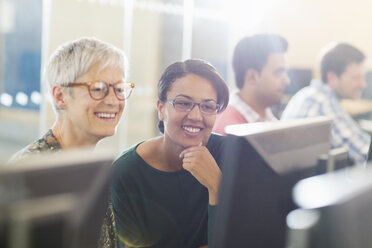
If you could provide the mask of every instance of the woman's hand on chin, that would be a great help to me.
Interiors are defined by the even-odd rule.
[[[213,157],[205,146],[199,146],[189,147],[181,152],[179,156],[183,159],[183,168],[188,171],[204,186],[208,189],[209,195],[209,205],[216,205],[218,200],[218,191],[222,173],[216,162]]]

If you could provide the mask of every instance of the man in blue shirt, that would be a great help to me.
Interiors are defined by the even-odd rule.
[[[370,140],[370,136],[362,130],[352,117],[342,107],[340,103],[340,99],[355,99],[359,98],[362,91],[366,86],[365,75],[365,55],[358,49],[348,44],[342,43],[331,43],[322,50],[322,55],[320,61],[320,67],[321,81],[313,80],[310,85],[297,92],[291,99],[282,115],[282,119],[304,118],[322,115],[333,118],[333,122],[331,134],[331,144],[333,148],[336,148],[345,146],[349,151],[349,157],[357,164],[362,165],[366,162]]]

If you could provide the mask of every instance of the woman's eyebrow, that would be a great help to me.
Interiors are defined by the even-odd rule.
[[[176,95],[175,98],[180,97],[184,97],[191,100],[195,100],[193,98],[187,95],[179,94],[180,95]],[[212,98],[210,99],[203,99],[202,102],[213,101],[217,102],[217,100]]]
[[[121,83],[121,82],[125,83],[125,80],[123,79],[117,80],[119,81],[113,82],[111,83],[111,81],[98,79],[99,80],[94,80],[91,82],[104,82],[109,84],[114,84]]]
[[[180,95],[176,95],[175,98],[180,97],[184,97],[189,99],[192,100],[193,98],[187,95],[179,94]]]

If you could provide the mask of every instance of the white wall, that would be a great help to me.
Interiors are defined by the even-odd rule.
[[[313,67],[317,57],[318,51],[327,43],[333,41],[341,41],[350,43],[356,46],[366,53],[368,56],[372,56],[372,44],[371,21],[372,1],[358,0],[351,1],[349,0],[302,0],[300,1],[287,1],[289,4],[281,5],[272,13],[272,30],[281,34],[289,40],[290,45],[288,54],[291,66],[300,67]],[[369,69],[372,69],[372,64],[369,59],[368,64]]]
[[[164,25],[167,25],[159,12],[154,12],[155,8],[137,8],[133,13],[132,37],[128,40],[126,36],[129,32],[125,28],[125,9],[119,3],[123,1],[83,0],[43,0],[51,8],[46,10],[44,33],[44,58],[48,58],[53,51],[60,45],[68,41],[84,36],[93,36],[111,43],[122,49],[130,47],[130,65],[128,79],[137,85],[133,94],[127,103],[126,109],[118,132],[115,136],[104,140],[100,146],[114,148],[118,152],[139,141],[156,135],[156,84],[164,67],[159,61],[164,61],[165,54],[168,53],[168,58],[176,59],[182,53],[174,50],[167,51],[167,47],[159,43],[167,41],[178,43],[182,40],[182,31],[168,34],[164,34]],[[334,40],[349,42],[362,49],[368,56],[372,56],[372,35],[370,31],[370,15],[372,8],[372,1],[357,0],[265,0],[264,3],[275,1],[275,5],[258,26],[252,28],[249,14],[255,13],[255,9],[245,9],[238,5],[245,17],[247,24],[243,23],[233,31],[218,36],[208,35],[207,39],[201,48],[194,47],[192,51],[201,51],[205,53],[213,47],[213,53],[218,50],[213,42],[230,45],[221,49],[222,54],[231,53],[237,39],[254,31],[267,31],[279,33],[288,39],[289,43],[288,59],[291,67],[314,69],[318,51],[327,43]],[[35,139],[53,124],[55,117],[49,103],[45,103],[42,108],[39,133],[34,133]],[[228,80],[232,81],[232,73],[229,58],[226,62],[228,66]],[[194,18],[194,24],[199,30],[203,25],[200,18]],[[9,115],[3,113],[0,118],[5,119],[11,116],[12,120],[17,120],[13,114]],[[247,2],[252,6],[262,2],[245,0],[240,3]],[[182,22],[172,26],[171,30],[178,27],[182,29]],[[215,29],[221,29],[221,22],[216,22]],[[370,59],[367,66],[372,70],[372,64]],[[39,118],[36,113],[30,113],[35,119]],[[227,3],[232,5],[235,0],[231,0]],[[175,49],[183,47],[180,43]],[[170,10],[166,15],[173,15]],[[220,32],[209,32],[214,35]],[[219,42],[226,38],[227,42]],[[158,3],[162,1],[147,1]],[[109,4],[99,4],[105,1]],[[207,27],[213,28],[213,23]],[[209,47],[205,45],[211,43]]]

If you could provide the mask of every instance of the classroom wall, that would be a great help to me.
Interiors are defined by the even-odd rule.
[[[304,67],[302,68],[314,67],[318,51],[327,43],[333,41],[341,41],[350,43],[356,46],[366,53],[368,56],[372,56],[372,38],[370,20],[372,5],[372,1],[355,0],[357,1],[341,0],[329,0],[325,1],[321,0],[304,0],[300,1],[290,1],[287,5],[281,6],[272,14],[272,27],[273,31],[278,32],[287,38],[290,43],[290,48],[288,54],[291,67]],[[372,65],[371,60],[368,60],[368,68],[372,70]]]
[[[130,64],[128,80],[136,84],[133,94],[127,103],[125,113],[116,135],[101,142],[98,147],[108,147],[119,152],[133,144],[157,135],[156,84],[166,65],[182,58],[183,18],[178,8],[156,8],[145,3],[161,3],[162,1],[136,1],[132,22],[128,24],[127,13],[123,1],[87,0],[45,0],[43,35],[44,63],[53,51],[64,42],[84,36],[94,36],[111,43],[126,51],[129,57]],[[369,13],[372,8],[372,2],[365,1],[331,0],[311,0],[292,1],[288,0],[244,1],[233,0],[228,2],[230,5],[237,2],[241,4],[248,3],[251,9],[246,11],[243,7],[239,6],[243,13],[254,13],[256,4],[267,5],[275,3],[262,20],[254,25],[250,22],[249,15],[244,16],[246,21],[237,26],[225,19],[209,19],[198,12],[199,16],[193,19],[192,48],[191,55],[209,60],[220,70],[231,87],[234,83],[230,64],[233,48],[239,37],[256,32],[276,32],[287,38],[289,42],[288,60],[290,68],[301,68],[314,70],[317,54],[321,47],[333,40],[349,42],[359,47],[368,55],[372,56],[372,36],[369,32]],[[35,130],[32,134],[35,139],[54,123],[55,116],[48,102],[43,102],[40,113],[9,109],[0,112],[0,127],[6,127],[9,119],[13,123],[22,123],[22,118],[16,118],[27,113],[33,121],[27,125]],[[372,70],[372,64],[368,59],[368,69]],[[183,1],[164,1],[170,3]],[[29,143],[30,137],[23,142]]]

